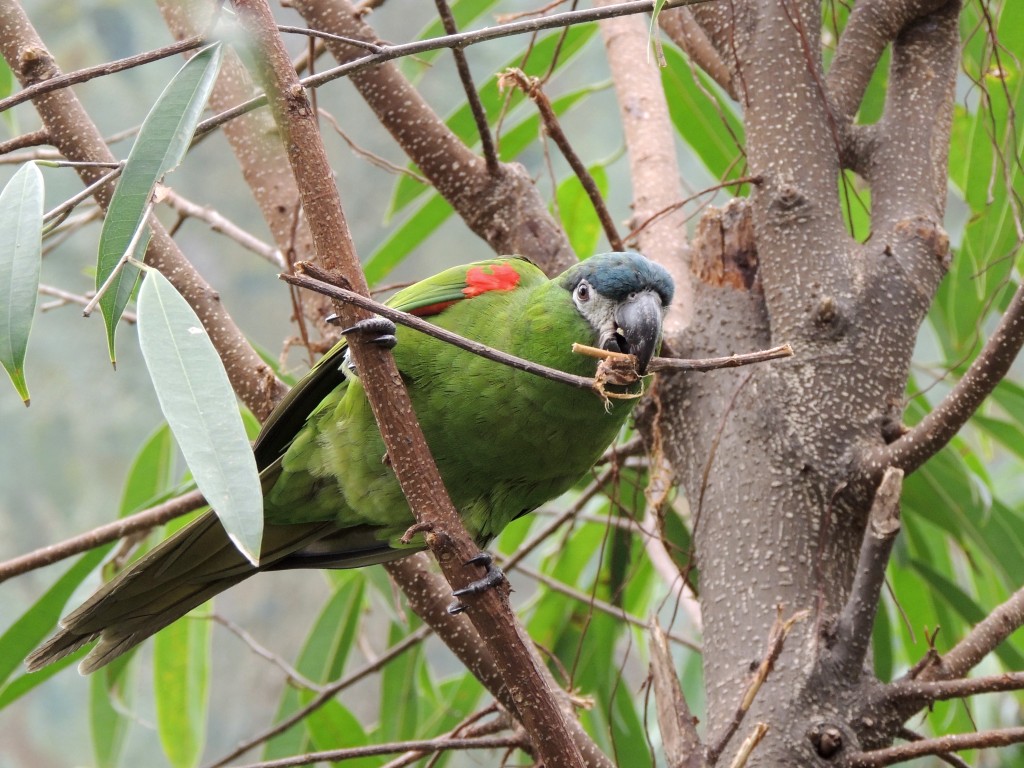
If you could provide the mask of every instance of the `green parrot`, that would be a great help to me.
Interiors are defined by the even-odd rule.
[[[254,445],[264,493],[265,526],[259,567],[252,565],[233,545],[213,511],[205,513],[125,569],[61,622],[61,630],[27,658],[28,669],[37,670],[99,637],[99,641],[79,667],[83,674],[96,670],[218,593],[260,571],[293,568],[350,568],[391,561],[425,548],[421,535],[405,545],[400,539],[415,520],[386,457],[386,450],[343,339],[291,390],[267,420]],[[594,394],[502,365],[376,317],[345,331],[394,348],[394,357],[450,497],[481,549],[510,522],[571,488],[596,462],[619,431],[636,400],[616,399],[607,404]],[[397,293],[387,304],[492,347],[572,374],[594,376],[596,362],[571,351],[573,341],[635,355],[642,374],[660,343],[662,320],[674,292],[667,270],[633,252],[594,255],[551,280],[525,258],[498,258],[449,269]]]

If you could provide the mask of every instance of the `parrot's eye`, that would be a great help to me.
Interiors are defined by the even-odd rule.
[[[578,285],[575,291],[575,296],[578,302],[582,303],[590,300],[590,285],[583,279]]]

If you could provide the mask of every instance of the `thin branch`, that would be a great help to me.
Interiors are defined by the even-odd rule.
[[[250,750],[255,748],[284,732],[336,697],[338,693],[381,669],[393,660],[428,637],[433,632],[430,626],[422,626],[389,648],[377,658],[338,681],[322,686],[321,691],[313,700],[281,721],[241,744],[232,751],[206,768],[221,768]]]
[[[907,473],[912,472],[943,448],[958,432],[1006,375],[1024,344],[1024,282],[1017,289],[1010,304],[1001,319],[995,331],[964,375],[945,398],[913,428],[894,442],[870,455],[867,461],[868,468],[873,474],[888,466],[901,468]]]
[[[280,250],[264,242],[230,220],[211,207],[198,205],[169,188],[164,188],[161,199],[182,216],[194,218],[207,224],[212,231],[220,233],[274,265],[279,269],[287,269],[287,264]]]
[[[508,354],[450,332],[413,315],[399,311],[349,290],[324,281],[331,276],[309,263],[296,264],[296,274],[281,274],[279,278],[293,285],[306,288],[352,304],[478,355],[502,364],[580,389],[595,389],[595,379],[570,374]]]
[[[904,681],[915,679],[922,682],[957,679],[965,675],[1014,632],[1024,625],[1024,587],[1022,587],[975,626],[943,656],[931,652],[900,681],[894,685],[902,685]],[[914,707],[911,713],[920,707]]]
[[[150,219],[153,208],[153,203],[151,199],[147,204],[141,217],[141,224],[133,234],[123,254],[102,284],[97,288],[96,292],[82,311],[83,317],[89,317],[114,281],[120,274],[129,260],[133,258],[136,250],[150,228]]]
[[[206,35],[196,35],[163,47],[150,51],[53,77],[30,85],[18,92],[0,100],[0,113],[19,104],[44,94],[99,77],[112,74],[143,65],[187,51],[199,48],[207,42]]]
[[[976,678],[924,681],[917,679],[902,679],[888,686],[886,697],[895,700],[914,700],[919,706],[936,701],[940,701],[996,692],[1015,691],[1024,689],[1024,671]]]
[[[0,143],[0,155],[4,155],[10,152],[41,145],[49,143],[49,131],[44,127],[10,139]]]
[[[586,23],[603,19],[652,11],[656,0],[633,0],[627,2],[601,8],[572,11],[534,19],[527,19],[477,30],[391,46],[383,46],[381,52],[371,54],[299,80],[303,87],[316,88],[338,79],[376,66],[384,62],[439,49],[469,46],[505,37]],[[243,114],[267,104],[266,95],[260,95],[199,123],[195,134],[196,138]],[[665,0],[664,9],[707,2],[710,0]]]
[[[338,35],[306,27],[299,27],[284,25],[278,25],[278,30],[282,32],[298,34],[321,39],[339,42],[366,50],[372,53],[380,53],[386,50],[386,47],[372,42],[352,37]],[[306,67],[296,67],[297,71]]]
[[[319,116],[327,121],[335,131],[349,147],[353,153],[381,169],[396,174],[404,175],[420,184],[429,185],[428,180],[410,168],[398,165],[357,145],[341,127],[337,119],[330,113],[321,107],[318,111]],[[378,287],[373,289],[372,294],[386,289]]]
[[[832,660],[839,665],[843,679],[854,679],[862,668],[872,637],[872,631],[891,550],[900,529],[899,503],[904,473],[901,469],[890,468],[885,471],[882,481],[876,490],[862,544],[854,580],[850,593],[837,621],[835,641],[832,646]]]
[[[941,761],[956,768],[972,768],[964,760],[955,755],[947,753],[938,753],[934,756]],[[915,742],[925,740],[925,737],[903,726],[899,731],[899,737],[906,741]]]
[[[524,92],[535,104],[542,119],[546,132],[555,143],[579,180],[593,207],[612,249],[616,251],[624,251],[624,245],[622,240],[594,180],[586,166],[578,156],[562,129],[557,117],[541,87],[541,79],[527,76],[521,69],[511,68],[499,75],[499,87],[509,84],[513,84]]]
[[[369,294],[314,114],[278,33],[273,14],[266,0],[234,0],[233,4],[256,53],[256,73],[266,93],[297,183],[318,255],[327,271],[338,273],[358,293]],[[449,583],[457,589],[468,585],[480,568],[464,566],[479,554],[443,484],[389,349],[356,338],[349,347],[397,480],[413,514]],[[515,712],[529,735],[535,756],[551,768],[568,768],[583,764],[581,752],[570,732],[567,714],[559,707],[549,680],[545,678],[509,605],[507,589],[491,589],[467,599],[470,619],[494,657],[506,685],[514,691]],[[367,312],[336,301],[336,310],[344,323],[352,325],[367,317]]]
[[[704,768],[704,748],[696,729],[696,720],[689,708],[681,687],[669,649],[666,635],[656,620],[651,627],[651,676],[656,705],[657,716],[667,763],[674,768]]]
[[[1001,747],[1024,742],[1024,727],[1017,727],[973,733],[956,734],[918,741],[882,749],[849,755],[841,764],[842,768],[877,768],[907,761],[920,757],[970,749],[984,749]]]
[[[529,566],[519,563],[515,569],[543,584],[552,590],[626,623],[647,630],[651,624],[631,614],[623,609],[595,596],[576,589]],[[671,639],[675,642],[697,653],[701,652],[700,646],[681,637],[673,635]]]
[[[285,675],[288,681],[298,686],[317,693],[323,693],[326,687],[316,683],[305,676],[283,658],[270,650],[257,641],[252,635],[243,628],[222,615],[215,612],[206,617],[200,617],[196,620],[208,618],[224,627],[238,638],[251,650],[256,654],[279,668]]]
[[[763,738],[768,730],[768,726],[764,723],[758,723],[750,735],[745,739],[732,762],[729,768],[744,768],[751,754]]]
[[[437,752],[482,749],[502,749],[513,748],[529,750],[529,742],[521,735],[514,736],[470,738],[463,739],[442,738],[426,740],[399,742],[353,748],[310,753],[282,759],[247,764],[238,768],[286,768],[309,765],[319,762],[334,762],[365,757],[411,751],[426,752]]]
[[[43,215],[43,221],[47,223],[56,222],[50,226],[55,226],[64,220],[71,211],[84,200],[93,196],[95,192],[105,184],[119,176],[123,168],[124,163],[119,163],[117,167],[100,177],[63,203]]]
[[[497,176],[500,171],[500,165],[492,133],[488,124],[487,115],[481,102],[462,46],[456,46],[451,49],[456,65],[477,129],[488,172],[492,176]],[[447,0],[435,0],[435,4],[447,35],[458,34],[457,26]]]
[[[53,297],[58,300],[40,305],[40,311],[46,311],[70,304],[86,307],[92,298],[92,293],[83,295],[70,292],[50,285],[40,284],[38,289],[40,294]],[[128,324],[135,324],[138,320],[134,312],[126,311],[121,314],[120,320]]]
[[[735,733],[739,728],[763,684],[766,680],[775,662],[781,654],[786,638],[795,623],[807,617],[809,611],[803,610],[784,620],[778,616],[771,629],[768,642],[768,648],[745,692],[736,711],[720,736],[708,744],[705,755],[707,763],[712,766],[716,764]],[[750,747],[751,750],[760,740],[763,733],[753,741]],[[755,728],[755,735],[759,731]]]
[[[750,353],[743,353],[722,357],[696,359],[653,357],[648,366],[648,372],[672,373],[691,372],[704,372],[726,368],[738,367],[783,358],[791,357],[795,354],[791,346],[787,343],[775,347]],[[615,352],[580,344],[574,342],[573,349],[575,353],[602,359],[615,360],[624,362],[629,356],[619,352]]]
[[[61,560],[122,538],[133,533],[149,529],[204,506],[206,502],[201,493],[193,491],[176,498],[63,541],[0,563],[0,583],[20,574],[52,564]]]
[[[691,61],[715,81],[733,100],[738,100],[730,69],[701,26],[697,23],[689,9],[681,8],[670,12],[661,12],[658,19],[660,28],[667,33],[671,40],[685,52]]]

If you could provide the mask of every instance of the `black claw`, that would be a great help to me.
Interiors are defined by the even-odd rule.
[[[358,321],[352,326],[341,331],[342,335],[346,336],[355,333],[365,335],[365,341],[390,349],[394,348],[397,343],[395,324],[387,318],[375,316]]]
[[[481,578],[472,582],[462,589],[453,591],[453,595],[456,599],[447,609],[449,614],[456,615],[465,611],[467,607],[461,600],[457,599],[461,596],[471,594],[479,594],[489,589],[495,588],[505,581],[505,576],[502,570],[497,566],[493,565],[493,558],[488,552],[482,551],[466,562],[465,565],[479,565],[484,567],[486,571],[485,575]]]
[[[324,322],[329,325],[340,325],[341,319],[336,313],[332,313],[324,317]]]

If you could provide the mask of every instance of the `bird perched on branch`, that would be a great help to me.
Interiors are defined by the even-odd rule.
[[[31,671],[51,663],[98,637],[99,641],[79,667],[84,674],[101,667],[221,591],[261,571],[294,568],[349,568],[391,561],[424,548],[422,535],[404,543],[402,537],[415,521],[387,459],[385,447],[343,339],[287,395],[266,422],[254,448],[263,486],[265,527],[259,567],[254,566],[234,547],[213,511],[202,515],[127,568],[62,621],[62,629],[26,660]],[[482,548],[513,520],[568,490],[590,469],[619,432],[635,399],[603,400],[595,394],[496,363],[377,317],[346,330],[390,347],[447,490],[469,533]],[[667,270],[635,253],[612,253],[592,256],[551,280],[525,259],[501,258],[449,269],[399,292],[387,304],[491,347],[576,375],[594,376],[595,360],[572,353],[573,341],[633,355],[641,375],[659,345],[664,314],[672,298],[673,284]]]

